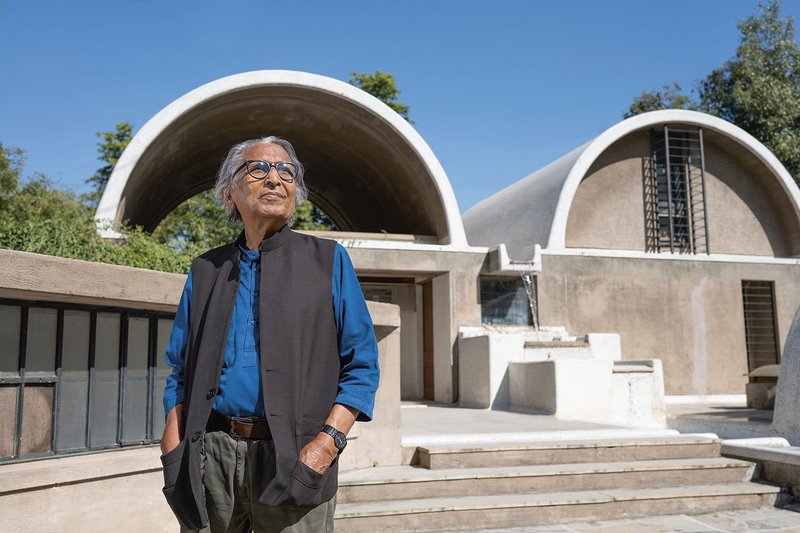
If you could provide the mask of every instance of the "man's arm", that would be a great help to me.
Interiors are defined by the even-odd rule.
[[[177,447],[183,436],[184,421],[183,412],[184,404],[180,403],[171,409],[167,415],[164,431],[161,440],[160,446],[162,454],[165,454]]]
[[[325,423],[347,435],[356,420],[369,421],[372,417],[372,411],[379,378],[378,353],[373,324],[354,269],[345,249],[337,243],[335,250],[332,285],[333,308],[337,331],[338,349],[340,360],[339,390],[334,404]],[[338,454],[333,437],[322,431],[300,451],[300,460],[318,473],[324,473]]]
[[[169,341],[164,356],[166,363],[174,369],[167,378],[163,397],[166,416],[165,426],[160,445],[162,454],[170,451],[178,445],[183,436],[183,404],[184,398],[183,389],[184,359],[189,333],[189,322],[192,286],[192,276],[191,271],[188,275],[175,317]]]

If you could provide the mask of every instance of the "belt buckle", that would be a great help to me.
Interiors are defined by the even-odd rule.
[[[231,417],[229,421],[229,432],[232,437],[237,438],[242,438],[242,436],[237,433],[236,429],[236,425],[237,420],[235,417]]]

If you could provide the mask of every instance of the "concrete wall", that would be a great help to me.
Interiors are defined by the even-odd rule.
[[[360,277],[364,281],[374,277],[414,278],[417,283],[432,279],[433,287],[434,374],[434,386],[435,402],[450,403],[458,400],[458,352],[457,348],[458,328],[462,326],[476,326],[481,324],[481,312],[478,279],[486,258],[486,250],[479,248],[454,251],[435,246],[400,247],[380,246],[355,240],[339,240],[346,247]],[[419,361],[415,364],[407,353],[402,358],[407,386],[421,391],[421,383],[405,373],[413,373],[421,380]]]
[[[177,525],[161,493],[163,483],[158,446],[150,446],[0,465],[0,514],[3,530],[84,532],[91,531],[176,531]],[[0,297],[167,311],[175,310],[186,276],[4,250],[0,250]],[[400,407],[400,310],[394,305],[367,302],[378,341],[381,375],[373,421],[366,424],[357,423],[349,436],[349,445],[339,461],[342,470],[380,465],[398,465],[401,461]]]
[[[706,177],[706,207],[708,219],[710,249],[711,253],[784,257],[797,256],[799,227],[791,205],[779,182],[752,154],[722,135],[704,130]],[[568,218],[566,239],[567,247],[633,250],[645,250],[643,178],[646,160],[651,157],[652,150],[649,130],[643,130],[631,134],[611,145],[593,164],[578,188]]]
[[[607,257],[543,252],[543,270],[538,276],[540,322],[542,326],[565,326],[572,335],[593,332],[616,332],[621,335],[623,359],[662,359],[666,393],[673,395],[744,394],[747,368],[741,280],[773,280],[775,285],[778,332],[782,348],[800,298],[800,265],[774,262],[732,262],[642,257]]]

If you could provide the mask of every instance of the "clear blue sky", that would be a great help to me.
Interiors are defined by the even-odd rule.
[[[84,179],[98,168],[95,133],[128,119],[138,129],[164,106],[197,86],[227,75],[257,69],[295,69],[347,80],[351,72],[388,71],[395,76],[416,127],[438,157],[450,179],[462,211],[595,136],[618,121],[634,96],[676,80],[687,88],[733,56],[738,40],[737,22],[755,11],[755,0],[471,1],[424,0],[406,1],[166,1],[155,0],[75,1],[0,0],[0,49],[4,50],[0,86],[0,143],[27,150],[26,173],[43,172],[61,186],[81,193]],[[786,0],[783,13],[800,19],[800,0]]]

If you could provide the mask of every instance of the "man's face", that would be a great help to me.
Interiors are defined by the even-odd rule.
[[[230,198],[225,201],[229,208],[235,207],[241,215],[245,227],[258,225],[265,219],[278,223],[282,226],[291,216],[294,212],[296,187],[294,183],[288,183],[279,178],[277,169],[271,168],[265,179],[255,180],[248,174],[246,169],[242,168],[236,174],[230,192]],[[243,154],[245,161],[260,160],[270,163],[287,162],[292,161],[289,155],[280,145],[270,144],[263,144],[248,148]]]

